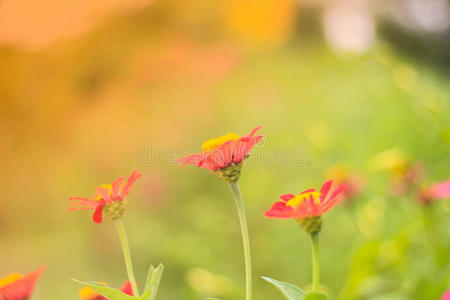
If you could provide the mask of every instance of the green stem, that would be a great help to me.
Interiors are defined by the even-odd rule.
[[[251,256],[249,239],[247,222],[246,218],[244,202],[243,202],[240,191],[239,186],[236,181],[229,184],[230,185],[235,201],[238,213],[240,224],[243,243],[245,263],[246,277],[246,300],[251,300],[252,296],[252,275]]]
[[[130,281],[132,288],[133,294],[138,297],[140,296],[138,290],[136,281],[134,276],[132,263],[129,246],[127,236],[124,225],[123,224],[120,220],[117,220],[116,223],[121,243],[125,261],[128,277]]]
[[[317,233],[310,234],[311,245],[312,251],[313,266],[312,277],[313,282],[312,283],[312,291],[314,292],[318,292],[320,279],[320,265],[319,252],[319,248],[318,233]]]

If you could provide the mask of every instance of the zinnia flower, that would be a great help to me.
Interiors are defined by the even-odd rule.
[[[78,210],[94,210],[93,219],[95,223],[102,223],[102,216],[103,212],[113,220],[120,219],[123,213],[126,202],[126,197],[129,193],[130,189],[137,179],[138,179],[142,176],[136,169],[129,177],[126,183],[122,183],[125,177],[120,177],[115,180],[109,185],[103,185],[97,188],[92,199],[81,197],[71,197],[69,200],[74,202],[69,203],[74,207],[69,208],[69,211]]]
[[[83,300],[107,300],[109,299],[99,294],[94,290],[86,286],[80,290],[79,294],[79,298]],[[134,296],[133,295],[131,284],[129,280],[121,287],[120,291],[128,295]],[[103,283],[101,283],[105,285],[107,284]]]
[[[30,298],[34,288],[36,282],[40,275],[45,269],[45,267],[41,267],[37,269],[37,270],[26,275],[22,275],[18,273],[14,273],[0,279],[0,299],[11,300],[26,300]]]
[[[443,198],[450,198],[450,178],[445,181],[432,184],[429,188],[425,188],[420,191],[418,198],[419,202],[423,204],[428,204],[432,203],[433,200],[435,200]]]
[[[248,135],[241,137],[233,133],[229,133],[223,136],[205,141],[202,146],[203,153],[192,154],[177,160],[177,162],[181,162],[183,166],[187,164],[191,164],[211,170],[222,179],[231,182],[236,182],[239,178],[243,160],[247,158],[250,151],[256,143],[257,143],[264,137],[261,135],[254,135],[261,127],[257,127]]]
[[[310,233],[318,233],[321,228],[321,216],[338,203],[340,194],[345,190],[346,186],[345,184],[341,184],[331,192],[330,192],[333,182],[331,179],[322,185],[320,192],[318,192],[313,188],[304,191],[296,196],[292,194],[285,194],[280,196],[281,201],[275,202],[272,206],[264,215],[269,218],[296,219],[305,230]]]

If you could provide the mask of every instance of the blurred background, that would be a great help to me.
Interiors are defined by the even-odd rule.
[[[0,1],[0,189],[0,277],[12,272],[28,272],[43,264],[49,266],[38,283],[34,299],[77,299],[80,286],[69,279],[103,281],[118,288],[127,279],[120,247],[113,223],[93,224],[90,212],[67,212],[69,196],[91,196],[95,187],[138,169],[144,174],[132,191],[123,221],[127,228],[137,276],[142,286],[148,266],[162,262],[167,266],[157,299],[188,300],[215,296],[225,300],[243,299],[244,274],[240,232],[232,196],[226,184],[205,170],[194,167],[179,168],[174,159],[199,150],[203,141],[232,131],[243,136],[260,124],[265,138],[251,153],[239,182],[247,208],[254,264],[255,299],[282,299],[281,293],[258,277],[265,275],[309,289],[311,262],[308,238],[294,221],[263,219],[263,213],[283,193],[298,193],[309,187],[319,187],[328,178],[351,183],[352,189],[340,205],[325,215],[321,237],[322,289],[330,294],[330,299],[437,300],[450,284],[449,200],[426,202],[421,196],[431,183],[448,179],[450,163],[450,63],[450,3],[445,0],[322,1],[308,0],[232,0],[224,1],[126,0],[60,1],[52,0]]]

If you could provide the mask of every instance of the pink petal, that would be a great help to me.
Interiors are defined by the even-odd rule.
[[[292,209],[291,207],[287,207],[285,202],[279,201],[273,204],[271,208],[264,213],[265,217],[272,218],[292,218]]]
[[[122,182],[124,179],[124,177],[120,177],[118,178],[112,182],[111,187],[112,200],[113,199],[117,199],[117,198],[119,194]]]
[[[322,203],[326,197],[327,196],[330,189],[332,185],[333,181],[334,180],[327,180],[322,186],[320,192],[321,194],[320,199]]]
[[[40,267],[35,271],[26,275],[26,276],[19,280],[13,283],[0,288],[0,297],[7,299],[16,300],[29,299],[34,289],[37,280],[41,274],[47,267]]]
[[[442,296],[440,300],[450,300],[450,289],[448,289]]]
[[[291,199],[295,197],[295,195],[288,193],[289,194],[280,195],[279,198],[285,201],[289,201]]]
[[[101,187],[99,187],[96,189],[96,193],[100,195],[103,200],[107,202],[111,202],[111,199],[109,190],[106,189]]]
[[[448,180],[442,182],[436,183],[431,186],[429,190],[429,193],[432,198],[446,198],[450,197],[450,179],[446,179]]]
[[[196,154],[191,154],[185,157],[177,159],[177,160],[175,161],[183,163],[182,164],[181,168],[182,167],[188,164],[190,164],[195,165],[200,167],[202,165],[205,158],[206,157],[204,153],[198,153]]]
[[[102,223],[102,218],[103,204],[101,204],[97,206],[93,215],[93,221],[98,224]]]
[[[122,192],[120,196],[121,198],[122,199],[128,195],[129,193],[129,191],[132,186],[142,175],[138,170],[136,170],[132,172],[132,173],[129,177],[126,184],[124,186],[122,190]]]
[[[223,153],[223,161],[225,165],[228,165],[232,163],[233,161],[233,154],[235,142],[234,140],[231,140],[224,143],[224,144],[220,146],[219,150]]]

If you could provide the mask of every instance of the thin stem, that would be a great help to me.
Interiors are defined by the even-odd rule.
[[[128,277],[130,281],[132,288],[133,294],[138,297],[140,296],[138,290],[136,281],[134,276],[132,263],[129,246],[127,237],[124,225],[123,224],[120,220],[117,220],[116,223],[121,243],[125,261]]]
[[[314,292],[318,292],[319,285],[320,279],[320,265],[319,252],[319,248],[318,233],[312,233],[314,234],[310,234],[311,245],[312,251],[313,266],[312,277],[312,291]]]
[[[246,277],[246,300],[251,300],[252,296],[252,275],[251,256],[249,239],[247,222],[246,218],[244,202],[243,202],[240,191],[239,186],[236,181],[229,184],[230,185],[235,201],[238,213],[240,224],[243,243],[245,263]]]

